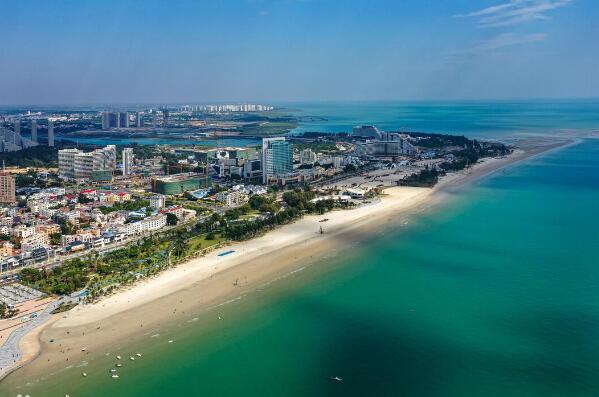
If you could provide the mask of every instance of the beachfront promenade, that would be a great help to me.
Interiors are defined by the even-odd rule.
[[[51,316],[51,312],[58,307],[61,303],[65,302],[65,297],[49,304],[39,315],[18,328],[13,332],[9,336],[5,342],[0,348],[0,380],[23,363],[18,364],[22,357],[22,352],[20,351],[19,344],[24,336],[47,321]]]

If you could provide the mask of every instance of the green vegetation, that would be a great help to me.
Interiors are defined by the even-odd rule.
[[[439,169],[426,167],[418,173],[412,174],[397,183],[403,186],[432,187],[438,182],[439,176],[445,175],[448,172],[462,170],[474,164],[484,157],[501,156],[507,155],[511,153],[511,149],[505,145],[500,143],[481,142],[451,135],[424,134],[431,137],[427,138],[431,147],[436,147],[437,143],[445,145],[463,143],[462,149],[451,151],[453,159],[442,162],[437,165]],[[423,141],[419,141],[419,145]]]
[[[293,141],[293,148],[299,151],[306,149],[311,149],[316,153],[320,152],[325,153],[334,153],[338,152],[337,145],[333,142],[329,141],[321,142],[323,141],[315,142],[301,142]]]
[[[199,253],[206,249],[221,243],[227,239],[218,231],[225,226],[218,214],[204,222],[198,222],[193,227],[173,229],[165,233],[141,240],[126,247],[105,254],[101,256],[97,253],[93,253],[84,258],[72,259],[47,271],[38,269],[28,268],[22,269],[20,273],[20,282],[47,293],[66,295],[85,288],[89,291],[88,299],[92,300],[120,285],[133,282],[139,278],[154,274],[162,269]]]
[[[70,310],[78,305],[78,303],[65,303],[63,302],[56,308],[51,312],[51,314],[55,314],[65,312]]]
[[[35,146],[14,152],[6,152],[0,153],[0,162],[5,161],[6,166],[31,167],[58,167],[58,151],[59,147]]]
[[[263,121],[245,125],[238,131],[243,135],[263,136],[276,135],[281,135],[289,133],[292,130],[297,127],[297,123],[289,121]]]
[[[210,248],[231,239],[238,240],[246,239],[297,219],[307,213],[323,213],[337,207],[346,207],[346,204],[337,203],[330,200],[324,200],[312,203],[315,193],[307,189],[284,192],[283,197],[283,205],[277,203],[274,196],[251,196],[249,203],[241,207],[229,210],[224,216],[214,213],[209,217],[190,226],[180,227],[168,231],[139,241],[128,246],[102,255],[94,252],[86,257],[69,260],[62,265],[46,270],[27,268],[20,270],[20,282],[48,293],[66,295],[85,288],[89,294],[87,299],[93,300],[98,296],[109,292],[121,285],[133,282],[139,278],[154,274],[162,269],[199,254]],[[53,239],[59,238],[53,234]]]
[[[45,292],[64,295],[69,294],[84,287],[88,283],[89,277],[87,270],[90,266],[87,262],[80,259],[66,261],[64,265],[55,267],[48,272],[41,270],[30,268],[23,269],[20,273],[20,279],[25,284],[31,285]]]
[[[331,200],[322,200],[315,203],[310,201],[316,197],[313,191],[297,189],[283,193],[283,200],[286,205],[282,210],[272,197],[264,196],[254,196],[250,197],[250,207],[257,210],[267,213],[268,215],[252,220],[240,221],[227,225],[225,232],[232,240],[241,240],[251,238],[277,226],[287,224],[301,217],[307,213],[315,213],[322,214],[337,207],[345,208],[349,204],[337,203]]]
[[[25,187],[29,187],[33,186],[43,188],[50,187],[61,186],[61,182],[56,179],[57,176],[54,173],[50,179],[40,178],[34,170],[30,169],[25,173],[20,173],[15,175],[15,184],[17,188]]]
[[[176,226],[179,220],[179,219],[175,214],[171,213],[167,213],[166,216],[166,221],[167,225],[172,226]]]
[[[125,202],[118,202],[109,207],[105,206],[98,207],[103,214],[107,214],[112,212],[124,210],[127,211],[136,211],[142,208],[147,208],[150,204],[148,200],[133,200]]]
[[[425,187],[432,187],[438,182],[439,172],[435,169],[427,166],[422,170],[418,173],[415,173],[405,178],[400,181],[398,181],[398,185],[402,186]]]

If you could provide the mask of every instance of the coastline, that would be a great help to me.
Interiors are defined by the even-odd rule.
[[[385,190],[385,195],[380,202],[352,210],[336,211],[320,216],[310,215],[292,224],[284,226],[252,240],[231,244],[227,249],[236,251],[230,255],[219,257],[220,250],[212,252],[204,257],[191,260],[90,305],[79,306],[69,312],[60,314],[28,334],[21,340],[20,347],[25,358],[3,376],[21,367],[24,375],[38,374],[65,366],[66,358],[71,363],[83,359],[88,354],[119,342],[128,337],[134,337],[165,322],[180,319],[186,312],[208,310],[218,304],[246,293],[257,285],[289,273],[334,249],[341,249],[370,232],[379,229],[403,216],[413,214],[440,201],[446,194],[510,165],[574,142],[549,140],[522,147],[509,156],[483,160],[469,170],[447,175],[433,188],[392,187]],[[51,339],[61,339],[60,345],[49,343]],[[321,224],[326,233],[321,236],[318,230]],[[324,218],[330,218],[327,222],[319,223]]]

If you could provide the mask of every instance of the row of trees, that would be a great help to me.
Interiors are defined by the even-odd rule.
[[[230,211],[223,216],[216,213],[192,226],[179,227],[147,238],[120,249],[102,255],[93,253],[84,258],[68,260],[64,264],[47,270],[27,268],[20,271],[21,282],[48,293],[64,295],[87,287],[92,299],[115,288],[119,285],[133,282],[138,278],[153,274],[164,268],[198,254],[224,237],[234,240],[247,239],[271,229],[294,221],[306,213],[323,213],[341,205],[330,200],[324,200],[313,203],[314,193],[306,189],[283,193],[283,205],[279,204],[273,196],[252,196],[247,205]],[[253,211],[262,211],[262,216],[249,220],[239,220],[239,215]],[[203,246],[202,242],[216,240]]]

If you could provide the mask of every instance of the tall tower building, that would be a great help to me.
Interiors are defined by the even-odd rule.
[[[268,183],[269,177],[274,176],[291,173],[293,170],[293,154],[290,142],[284,137],[277,137],[273,138],[263,138],[262,151],[263,183]]]
[[[14,178],[10,173],[6,172],[0,172],[0,203],[8,204],[16,202],[15,186],[15,182]]]
[[[34,143],[38,143],[37,134],[37,124],[36,120],[31,120],[31,139]]]
[[[170,115],[169,111],[165,106],[162,111],[163,115],[163,122],[164,126],[167,126],[169,121],[169,115]]]
[[[117,115],[117,117],[119,121],[118,128],[129,128],[129,116],[128,112],[118,112]]]
[[[20,119],[15,119],[14,122],[14,128],[13,141],[12,143],[16,145],[18,140],[20,143],[20,132],[21,130]]]
[[[141,113],[139,112],[137,112],[135,116],[135,124],[137,128],[140,128],[142,125],[141,117]]]
[[[54,124],[53,120],[48,119],[48,146],[50,147],[54,147]]]
[[[132,148],[124,148],[122,154],[122,172],[123,176],[131,175],[132,173],[132,169],[134,156]]]
[[[105,130],[110,128],[110,113],[105,111],[106,112],[102,112],[101,119],[102,117],[102,129]]]

